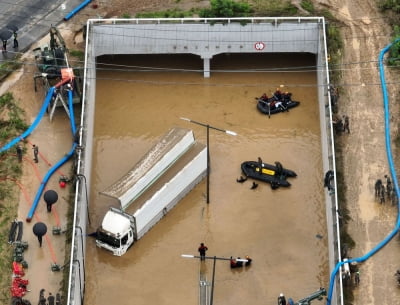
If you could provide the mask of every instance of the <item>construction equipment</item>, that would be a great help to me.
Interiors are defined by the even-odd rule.
[[[68,99],[68,91],[72,90],[73,94],[73,103],[81,103],[81,92],[79,84],[81,84],[79,75],[79,69],[75,72],[69,65],[67,53],[69,53],[64,40],[61,34],[56,27],[52,26],[49,31],[50,37],[50,46],[46,44],[33,50],[37,66],[39,71],[34,74],[34,84],[35,92],[37,92],[37,79],[41,80],[42,86],[46,95],[50,87],[56,87],[56,93],[52,99],[47,110],[50,115],[50,119],[51,121],[56,107],[63,106],[69,116],[68,106],[66,102]]]
[[[67,54],[68,50],[66,47],[65,42],[63,38],[57,28],[52,25],[49,31],[50,37],[50,46],[46,44],[34,49],[33,50],[36,62],[38,69],[41,73],[47,73],[46,77],[49,79],[57,78],[61,76],[61,68],[67,68],[68,66]]]

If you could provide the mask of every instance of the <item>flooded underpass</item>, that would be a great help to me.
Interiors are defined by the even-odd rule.
[[[86,281],[85,304],[107,305],[115,303],[140,305],[157,304],[199,304],[199,259],[181,258],[182,254],[197,254],[198,245],[203,241],[208,247],[207,255],[228,258],[249,255],[254,260],[249,268],[231,269],[228,261],[216,261],[214,303],[235,305],[252,304],[276,304],[276,299],[281,292],[296,301],[323,287],[327,288],[329,275],[325,207],[315,64],[314,55],[289,54],[231,55],[215,56],[211,62],[211,78],[203,78],[201,59],[196,56],[117,56],[100,58],[97,73],[95,128],[90,210],[91,230],[96,230],[109,206],[118,204],[98,193],[123,176],[161,136],[172,127],[177,126],[193,129],[197,141],[206,143],[206,128],[180,119],[184,117],[216,127],[237,132],[237,137],[210,128],[209,141],[211,168],[209,195],[210,203],[206,204],[206,180],[202,181],[172,210],[122,257],[114,257],[110,252],[96,248],[94,241],[89,239],[86,256]],[[236,179],[241,175],[240,164],[259,157],[266,163],[281,162],[284,167],[295,171],[299,176],[290,179],[292,187],[272,190],[269,184],[260,183],[256,189],[251,190],[251,179],[237,184]],[[300,106],[287,112],[268,116],[257,111],[255,98],[265,92],[269,95],[280,85],[293,94],[292,98],[301,102]],[[207,281],[211,281],[212,261],[206,261]]]

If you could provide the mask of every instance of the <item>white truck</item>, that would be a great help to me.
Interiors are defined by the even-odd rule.
[[[100,194],[119,200],[120,208],[111,207],[104,217],[101,226],[97,229],[96,240],[96,246],[109,250],[116,256],[121,256],[169,211],[197,184],[205,177],[207,170],[207,153],[206,146],[197,142],[191,130],[180,128],[173,128],[160,139],[127,174]]]

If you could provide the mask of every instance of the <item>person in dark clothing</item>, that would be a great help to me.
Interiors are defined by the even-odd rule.
[[[231,255],[230,260],[230,267],[232,268],[236,268],[237,266],[237,264],[236,259],[234,259]]]
[[[259,170],[259,174],[262,174],[263,164],[261,157],[258,157],[258,162]]]
[[[198,251],[200,254],[200,258],[201,260],[205,260],[206,251],[208,250],[208,247],[203,244],[205,243],[201,243],[199,249],[198,247]]]
[[[349,124],[349,117],[346,115],[344,115],[343,118],[343,132],[345,132],[350,133]]]
[[[22,162],[23,152],[21,145],[17,145],[16,150],[19,163],[20,162]]]
[[[286,299],[283,293],[282,292],[278,298],[278,305],[286,305]]]
[[[18,46],[18,42],[17,37],[18,35],[16,31],[13,33],[14,40],[13,43],[13,48],[17,48]]]
[[[268,102],[268,97],[265,92],[261,97],[261,101],[262,100],[266,102]]]
[[[246,263],[245,261],[245,266],[250,266],[252,261],[252,260],[247,254],[245,258],[247,261]]]
[[[51,294],[53,293],[49,293],[49,295],[47,299],[48,301],[48,305],[54,305],[55,301],[55,297]]]
[[[3,40],[2,42],[3,42],[2,50],[3,52],[7,52],[7,40]]]
[[[284,103],[289,103],[291,100],[291,96],[292,94],[288,92],[286,92],[282,94],[282,99]]]
[[[283,167],[281,163],[277,161],[275,162],[276,172],[276,176],[280,176],[283,175]]]
[[[330,191],[334,189],[333,188],[331,184],[331,180],[333,180],[334,176],[334,172],[332,170],[328,170],[325,175],[324,182],[324,187],[327,187],[329,192]]]
[[[38,156],[39,150],[38,146],[34,144],[32,150],[33,148],[34,158],[35,163],[38,163]]]
[[[282,93],[280,89],[278,88],[277,87],[275,93],[274,91],[274,96],[278,101],[282,101]]]

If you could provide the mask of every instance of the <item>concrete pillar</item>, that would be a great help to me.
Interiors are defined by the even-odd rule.
[[[210,61],[211,57],[202,57],[203,61],[204,78],[209,78],[210,76]]]

